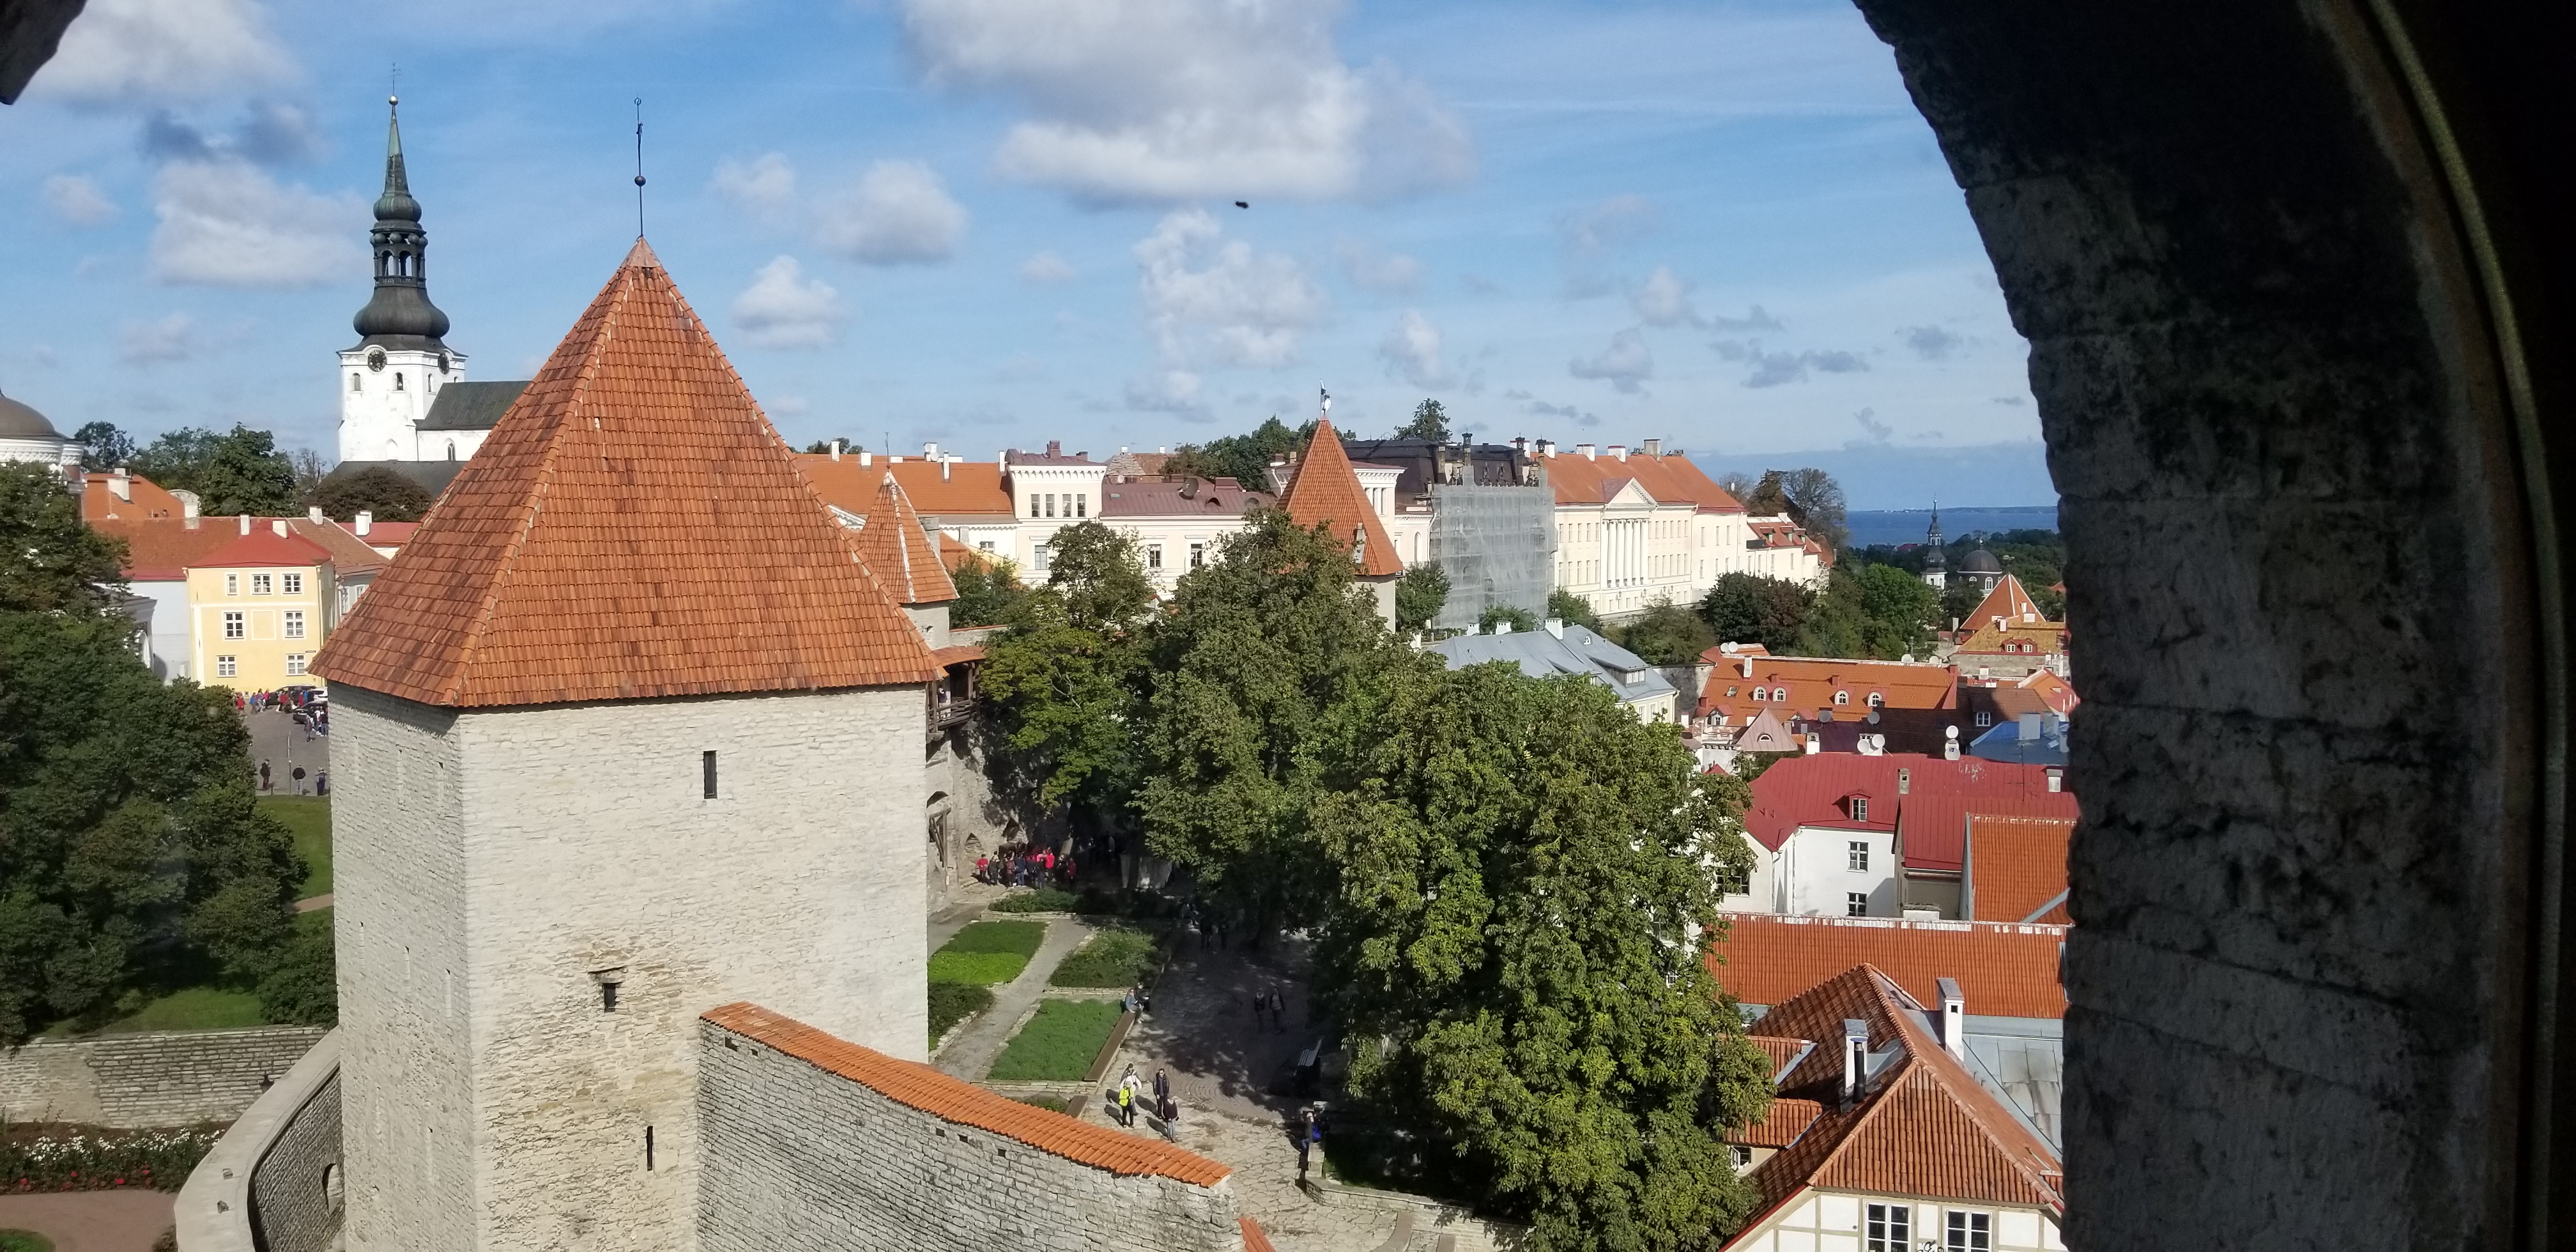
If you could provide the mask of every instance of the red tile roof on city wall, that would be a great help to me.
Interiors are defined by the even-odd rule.
[[[1784,716],[1815,718],[1830,710],[1838,720],[1865,718],[1872,693],[1882,696],[1885,708],[1945,711],[1956,707],[1957,666],[1940,664],[1788,657],[1728,653],[1714,647],[1702,653],[1698,660],[1712,666],[1695,711],[1698,717],[1724,716],[1739,726],[1759,708],[1774,708]],[[1838,692],[1847,694],[1850,703],[1838,706],[1833,699]],[[1766,693],[1762,701],[1751,698],[1756,688]]]
[[[1239,1225],[1243,1238],[1245,1252],[1275,1252],[1275,1248],[1260,1225],[1250,1216],[1239,1217]]]
[[[1159,1176],[1200,1187],[1214,1187],[1232,1172],[1229,1166],[1162,1142],[1130,1135],[1003,1097],[922,1064],[896,1059],[748,1002],[736,1002],[703,1013],[702,1020],[864,1086],[907,1107],[955,1124],[976,1127],[1073,1162],[1125,1176]]]
[[[111,489],[112,473],[92,472],[84,475],[81,502],[82,520],[93,525],[109,521],[184,520],[185,505],[173,494],[139,475],[127,475],[129,499],[119,499]]]
[[[1360,544],[1360,573],[1371,578],[1399,574],[1404,568],[1389,535],[1368,499],[1329,419],[1320,419],[1304,454],[1299,460],[1281,501],[1293,521],[1301,527],[1327,526],[1330,534],[1346,548]]]
[[[987,654],[984,647],[977,645],[954,645],[935,649],[932,656],[943,667],[984,660]]]
[[[1602,504],[1615,496],[1621,485],[1632,480],[1659,504],[1689,504],[1704,512],[1744,513],[1744,506],[1683,455],[1649,456],[1633,450],[1623,459],[1602,454],[1591,458],[1561,450],[1541,463],[1559,505]]]
[[[890,463],[887,457],[872,455],[863,467],[856,453],[845,453],[837,459],[828,454],[798,454],[796,461],[823,500],[855,516],[866,514],[884,474],[891,471],[918,513],[934,517],[967,516],[1013,516],[1014,508],[998,463],[959,461],[945,464],[916,458]]]
[[[1830,1098],[1804,1132],[1752,1172],[1763,1207],[1737,1238],[1758,1237],[1770,1216],[1812,1188],[2028,1207],[2063,1213],[2062,1165],[2053,1152],[1945,1051],[1917,1018],[1922,1000],[1910,1001],[1880,969],[1865,965],[1848,969],[1772,1010],[1782,1029],[1840,1040],[1846,1019],[1866,1022],[1873,1055],[1895,1045],[1903,1051],[1873,1076],[1848,1108],[1840,1101],[1841,1048],[1821,1049],[1781,1086],[1783,1091]]]
[[[2032,918],[2068,892],[2067,856],[2074,824],[2071,820],[1973,815],[1966,820],[1969,863],[1962,906],[1973,908],[1972,921],[2020,922]]]
[[[1907,864],[1923,859],[1927,868],[1958,869],[1965,826],[1941,816],[1952,811],[2028,816],[2075,816],[2075,798],[2069,793],[2047,791],[2047,767],[1965,757],[1956,761],[1915,753],[1822,753],[1785,758],[1769,768],[1752,783],[1752,805],[1743,818],[1748,835],[1776,852],[1800,826],[1877,830],[1902,829]],[[1857,793],[1871,797],[1867,823],[1850,821],[1843,807],[1844,798]],[[1911,815],[1920,806],[1929,806],[1920,824]],[[1901,771],[1905,793],[1899,793]]]
[[[291,533],[280,535],[273,520],[255,520],[249,534],[236,534],[235,539],[192,561],[190,568],[319,566],[330,559],[330,552],[312,540]]]
[[[1950,921],[1912,922],[1879,918],[1808,917],[1730,912],[1725,936],[1711,948],[1710,967],[1718,983],[1741,1003],[1776,1006],[1863,962],[1883,971],[1920,1002],[1937,1003],[1939,977],[1958,980],[1971,1015],[2060,1019],[2067,1003],[2058,975],[2067,926]],[[1765,1018],[1757,1027],[1766,1035],[1795,1035],[1788,1025]]]
[[[736,372],[640,238],[615,274],[317,657],[317,675],[423,703],[461,708],[924,683],[939,672],[921,635],[859,561],[848,532],[834,522]]]
[[[859,554],[879,583],[902,605],[937,604],[955,600],[958,594],[944,566],[934,555],[931,542],[897,479],[890,474],[884,476],[856,537]]]

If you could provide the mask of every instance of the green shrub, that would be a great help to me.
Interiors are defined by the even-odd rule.
[[[958,953],[1012,953],[1025,958],[1033,956],[1043,942],[1046,928],[1045,923],[1037,921],[981,921],[966,926],[941,947],[940,951]]]
[[[1140,983],[1157,958],[1157,944],[1151,935],[1136,930],[1119,928],[1102,930],[1059,964],[1049,981],[1059,987],[1126,988]]]
[[[222,1127],[194,1127],[159,1130],[117,1131],[78,1126],[18,1127],[0,1135],[0,1193],[130,1189],[176,1191],[222,1134]]]
[[[995,998],[990,990],[983,986],[942,982],[933,979],[928,986],[928,1027],[930,1043],[934,1046],[955,1025],[991,1007]]]
[[[1061,1113],[1068,1112],[1068,1101],[1058,1097],[1039,1095],[1013,1097],[1017,1102]]]
[[[1122,1015],[1118,1003],[1109,1001],[1048,1000],[1011,1041],[995,1062],[988,1077],[997,1081],[1078,1081],[1085,1078],[1092,1063]]]
[[[1079,910],[1081,898],[1074,893],[1054,888],[1044,888],[1008,895],[989,906],[991,911],[1006,913],[1060,912],[1074,912]]]
[[[337,1025],[334,941],[329,909],[299,915],[294,934],[257,986],[261,1014],[271,1023],[329,1026]]]
[[[1015,953],[999,952],[955,952],[944,950],[931,955],[928,965],[928,978],[934,984],[961,984],[981,987],[1013,981],[1027,965],[1028,958]]]
[[[10,1229],[0,1231],[0,1252],[53,1252],[55,1245],[45,1236],[30,1231]]]

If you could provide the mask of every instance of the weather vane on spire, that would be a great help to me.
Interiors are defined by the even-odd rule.
[[[634,100],[636,112],[636,163],[637,171],[634,177],[638,200],[638,231],[639,239],[645,235],[644,190],[647,181],[643,169],[643,124],[641,118],[641,98],[637,96]]]

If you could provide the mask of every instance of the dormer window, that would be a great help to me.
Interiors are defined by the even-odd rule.
[[[1847,706],[1849,702],[1849,691],[1837,691],[1834,695],[1834,704],[1837,706]]]
[[[1850,818],[1857,822],[1868,822],[1869,800],[1867,796],[1857,794],[1846,798],[1847,807]]]
[[[1873,708],[1882,707],[1885,702],[1883,693],[1873,692],[1868,695],[1867,703]]]

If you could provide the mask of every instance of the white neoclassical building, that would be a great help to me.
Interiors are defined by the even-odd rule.
[[[43,414],[22,402],[0,395],[0,461],[27,462],[67,467],[77,465],[83,456],[81,446],[61,434]]]

